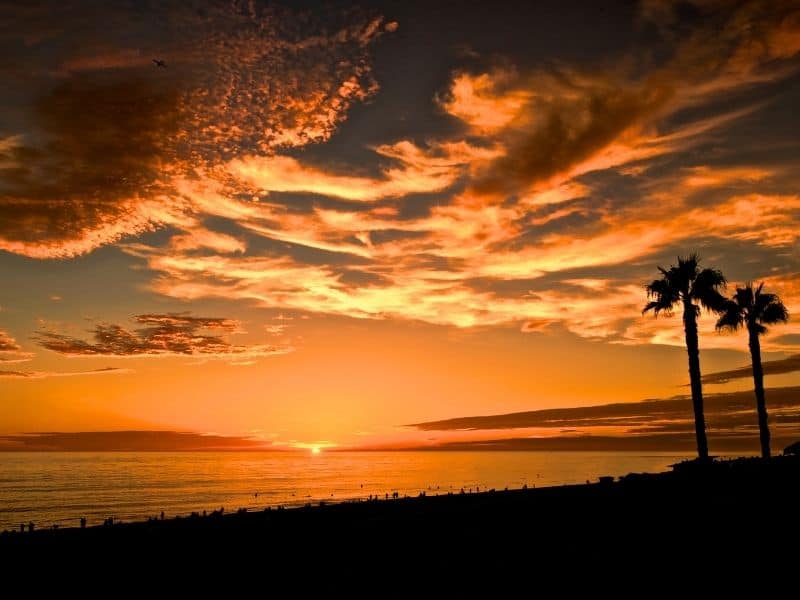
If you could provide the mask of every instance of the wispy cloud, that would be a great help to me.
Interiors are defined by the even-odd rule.
[[[58,377],[67,377],[97,375],[112,374],[129,374],[135,372],[131,369],[108,367],[104,368],[80,371],[22,371],[0,370],[0,378],[31,380],[37,380]]]
[[[334,173],[302,164],[296,159],[287,156],[247,157],[233,161],[229,166],[230,173],[236,177],[255,186],[262,192],[306,192],[355,201],[372,201],[390,197],[399,197],[416,193],[435,193],[450,187],[474,161],[485,161],[497,155],[497,151],[487,148],[474,147],[465,142],[437,144],[428,149],[421,148],[409,141],[405,140],[393,144],[381,145],[374,149],[377,154],[397,164],[383,168],[380,178],[359,177]]]
[[[714,372],[703,375],[702,379],[704,384],[720,384],[727,383],[733,380],[753,377],[751,364],[742,367],[730,370]],[[791,373],[800,371],[800,355],[794,355],[787,358],[762,362],[763,371],[765,375],[774,375]]]
[[[0,450],[5,451],[187,451],[254,450],[269,448],[270,442],[242,437],[226,436],[188,432],[164,431],[92,431],[88,432],[61,432],[29,433],[0,436]]]

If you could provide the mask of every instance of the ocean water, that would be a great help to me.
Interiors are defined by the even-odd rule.
[[[668,453],[595,452],[432,452],[243,452],[156,453],[150,452],[110,453],[0,453],[0,530],[18,528],[20,523],[34,522],[37,526],[78,526],[80,517],[86,517],[90,526],[110,517],[123,521],[142,520],[164,511],[167,517],[220,508],[258,510],[271,506],[289,506],[361,498],[394,493],[416,497],[423,490],[429,495],[475,490],[549,486],[596,480],[598,476],[667,470],[669,465],[691,455]]]

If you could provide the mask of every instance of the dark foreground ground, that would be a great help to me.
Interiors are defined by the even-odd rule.
[[[576,587],[597,587],[603,597],[636,581],[650,581],[645,591],[656,592],[667,582],[681,581],[696,591],[758,584],[761,598],[772,586],[790,586],[782,596],[799,597],[800,457],[779,457],[767,462],[757,459],[741,459],[702,467],[690,464],[669,473],[627,476],[614,482],[500,492],[338,504],[319,507],[174,519],[98,527],[0,534],[0,564],[13,582],[16,568],[35,565],[45,580],[52,565],[76,564],[73,578],[89,577],[91,573],[134,573],[130,583],[147,576],[182,578],[196,585],[210,578],[228,578],[231,583],[249,582],[282,590],[282,595],[307,596],[323,588],[350,596],[383,597],[436,590],[518,589],[531,591],[546,583],[566,593]]]

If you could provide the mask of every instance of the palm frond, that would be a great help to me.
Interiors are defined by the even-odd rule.
[[[776,294],[768,293],[760,293],[755,296],[754,303],[754,313],[758,315],[762,314],[767,307],[775,303],[781,303],[780,298]]]
[[[726,308],[727,299],[720,293],[720,289],[724,289],[728,283],[722,272],[716,269],[706,268],[699,272],[692,283],[690,294],[693,299],[706,309],[715,312],[720,312]]]
[[[750,317],[754,324],[758,324],[758,334],[767,333],[766,325],[770,325],[774,324],[787,322],[789,318],[788,310],[777,294],[765,292],[763,291],[764,283],[760,282],[753,293],[753,304]]]
[[[768,325],[787,322],[789,319],[789,311],[776,295],[775,299],[770,303],[765,306],[760,315],[759,322],[763,324]]]
[[[680,300],[680,291],[674,287],[670,277],[670,272],[660,267],[658,268],[664,276],[660,279],[656,279],[645,286],[647,297],[652,300],[643,308],[643,314],[651,311],[657,316],[662,312],[668,315],[672,314],[672,308]]]
[[[736,331],[743,325],[744,319],[744,315],[740,306],[736,301],[728,300],[716,324],[716,329],[721,330],[726,329],[732,331]]]
[[[673,312],[673,305],[659,301],[651,301],[646,304],[642,311],[642,314],[652,311],[656,317],[657,316],[662,313],[667,316],[672,316]]]

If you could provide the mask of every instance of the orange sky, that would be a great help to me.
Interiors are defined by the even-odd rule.
[[[0,432],[165,429],[254,437],[289,447],[446,441],[453,432],[420,432],[401,425],[453,417],[627,401],[685,393],[686,371],[680,319],[641,317],[645,284],[680,254],[696,250],[734,283],[757,279],[782,296],[793,318],[762,341],[766,360],[781,360],[800,352],[800,198],[797,184],[800,16],[795,2],[692,2],[680,12],[669,1],[598,9],[600,20],[568,6],[543,3],[517,14],[475,7],[453,15],[411,2],[407,8],[299,10],[210,4],[204,15],[181,11],[151,15],[111,3],[99,10],[65,12],[49,1],[16,14],[13,27],[0,25],[0,48],[15,61],[0,68],[16,85],[0,94],[0,323]],[[744,336],[716,334],[711,316],[700,322],[704,372],[734,369],[748,362]],[[769,385],[797,385],[800,375],[793,370],[770,377]],[[710,390],[748,389],[746,377]],[[85,36],[97,20],[116,25]]]

